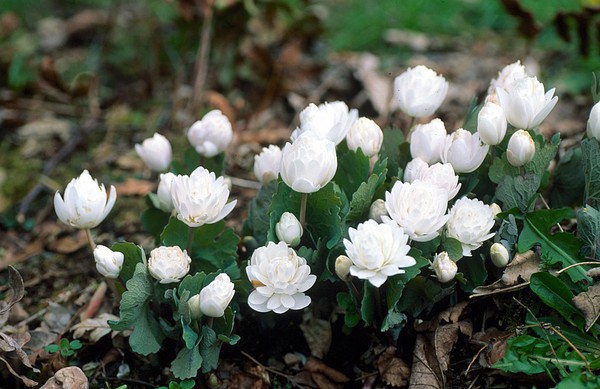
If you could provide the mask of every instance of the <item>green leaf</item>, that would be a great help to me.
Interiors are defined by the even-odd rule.
[[[203,326],[202,331],[202,339],[200,345],[200,352],[202,356],[203,361],[202,368],[202,373],[207,373],[215,369],[218,365],[219,355],[222,343],[222,342],[218,340],[215,331],[211,328],[207,326]]]
[[[465,291],[470,293],[476,288],[485,284],[488,274],[485,264],[485,256],[474,256],[472,257],[468,257],[463,259],[457,263],[459,272],[463,274],[465,282],[461,284],[461,288]]]
[[[124,259],[123,266],[120,272],[119,276],[126,282],[132,278],[138,264],[144,264],[146,261],[145,253],[141,247],[132,243],[126,242],[112,244],[112,250],[115,251],[120,252],[124,254]]]
[[[523,228],[518,240],[518,251],[522,253],[530,249],[536,244],[540,244],[541,250],[541,259],[543,263],[550,267],[559,266],[563,268],[580,262],[580,251],[582,242],[571,233],[559,232],[552,234],[551,230],[555,224],[565,219],[569,219],[575,217],[574,211],[569,208],[563,208],[559,209],[541,210],[529,214],[525,217]],[[572,281],[576,283],[582,280],[592,281],[586,275],[587,268],[583,266],[577,266],[568,270],[567,273]]]
[[[53,354],[59,351],[60,349],[60,347],[56,344],[50,344],[45,347],[45,349],[48,353]]]
[[[369,325],[374,326],[375,322],[377,300],[374,293],[379,293],[379,289],[371,285],[368,281],[364,281],[364,292],[363,297],[361,303],[361,309],[360,311],[362,320]]]
[[[203,360],[197,343],[193,348],[182,348],[178,353],[176,357],[171,364],[171,371],[176,378],[181,379],[196,377],[199,370],[203,364]]]
[[[600,258],[600,213],[594,208],[588,205],[583,208],[580,208],[577,212],[577,230],[579,237],[585,242],[584,253],[593,258]]]
[[[148,208],[142,212],[140,219],[142,225],[145,231],[149,233],[153,236],[158,238],[169,221],[170,215],[164,212],[159,209],[153,208]]]
[[[69,347],[73,350],[78,350],[82,348],[83,346],[80,340],[77,339],[70,342],[69,343]]]
[[[350,204],[350,210],[346,218],[347,221],[352,222],[364,220],[368,214],[371,205],[374,200],[374,196],[384,183],[385,181],[387,169],[385,168],[378,174],[372,174],[367,181],[361,183],[357,190],[353,193]]]
[[[404,141],[404,137],[402,132],[400,129],[387,128],[383,129],[384,139],[380,153],[381,159],[387,158],[388,175],[399,177],[399,170],[407,164],[402,162],[404,158],[401,154],[400,146]],[[408,157],[410,158],[410,153]]]
[[[511,209],[516,208],[525,213],[531,209],[541,183],[541,177],[538,175],[529,173],[524,176],[505,176],[499,183],[496,190],[496,196],[503,204],[503,209]]]
[[[584,204],[590,201],[594,202],[592,205],[600,201],[600,143],[594,138],[589,138],[581,141],[581,148],[583,156],[583,170],[585,181]]]
[[[444,249],[448,254],[451,259],[456,262],[463,257],[462,251],[463,253],[461,242],[454,238],[444,237],[442,244]]]
[[[140,262],[136,267],[134,275],[127,283],[127,290],[123,293],[120,306],[120,320],[117,322],[109,320],[109,324],[113,330],[121,331],[131,328],[132,332],[129,338],[129,342],[133,350],[138,353],[144,355],[159,352],[164,336],[157,321],[149,307],[149,303],[153,293],[153,286],[148,274],[146,265]]]
[[[278,183],[277,180],[273,180],[260,188],[255,198],[253,198],[249,205],[247,218],[244,222],[244,231],[245,235],[250,235],[254,237],[259,247],[266,245],[270,222],[269,215],[269,208],[272,203],[273,196],[276,192]]]
[[[431,309],[434,304],[449,294],[453,292],[453,287],[443,288],[438,282],[419,275],[415,277],[406,284],[403,292],[398,304],[397,311],[402,312],[413,317],[417,317],[422,312],[427,309]]]
[[[585,325],[585,320],[577,307],[572,302],[574,295],[568,287],[558,278],[546,272],[539,272],[533,274],[530,279],[530,288],[545,304],[554,309],[563,316],[564,319],[582,331]]]
[[[179,285],[178,289],[178,293],[181,297],[184,291],[188,291],[190,296],[190,297],[199,293],[202,288],[203,284],[206,274],[202,272],[196,272],[193,276],[189,274],[183,278]]]
[[[554,389],[596,389],[600,387],[600,377],[588,372],[583,371],[581,372],[575,372],[569,375],[560,382]]]
[[[344,314],[344,325],[349,328],[353,328],[360,322],[361,316],[357,309],[356,303],[350,294],[345,292],[341,292],[336,295],[336,300],[338,305]]]
[[[498,184],[507,177],[515,177],[519,175],[519,169],[511,165],[503,153],[503,156],[494,158],[494,159],[488,173],[488,176],[492,182]]]
[[[350,150],[345,146],[345,142],[342,142],[336,149],[338,157],[338,168],[333,179],[340,187],[349,200],[357,190],[361,184],[367,180],[369,176],[370,167],[369,158],[365,156],[361,149],[358,149],[357,152]]]
[[[585,190],[585,179],[583,165],[583,154],[581,148],[569,149],[560,160],[553,174],[553,183],[549,197],[549,203],[552,208],[558,208],[582,203],[583,199],[583,194]]]

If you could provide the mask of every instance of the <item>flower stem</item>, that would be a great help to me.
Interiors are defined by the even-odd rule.
[[[299,220],[302,227],[305,227],[306,211],[307,203],[308,193],[302,193],[301,195],[300,214]]]
[[[194,234],[193,233],[194,231],[192,227],[188,227],[188,235],[187,239],[186,250],[187,254],[191,257],[191,256],[193,241]]]
[[[412,129],[416,122],[416,118],[412,116],[409,124],[404,134],[405,141],[409,141],[410,140],[410,136],[412,132]]]
[[[91,229],[87,228],[89,229],[85,229],[86,235],[92,252],[95,250],[96,246],[91,233]]]

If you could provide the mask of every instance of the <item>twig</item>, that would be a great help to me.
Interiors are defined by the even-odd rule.
[[[579,266],[586,266],[590,265],[595,266],[599,266],[600,264],[600,262],[596,261],[594,262],[581,262],[570,265],[564,268],[557,271],[556,274],[557,275],[558,275],[572,268]]]
[[[481,297],[509,292],[517,290],[519,290],[530,285],[530,281],[520,284],[511,286],[503,289],[499,289],[488,292],[483,292],[475,294],[469,296],[469,298],[474,298]]]
[[[202,101],[208,66],[208,58],[210,50],[212,21],[213,17],[213,1],[207,1],[195,0],[198,8],[202,9],[204,17],[200,33],[200,44],[196,58],[195,69],[195,78],[193,90],[192,107],[194,115],[199,107]]]
[[[277,370],[264,365],[247,353],[241,349],[240,353],[257,365],[261,367],[267,371],[285,378],[290,381],[293,381],[293,377],[281,372]]]
[[[156,386],[147,382],[135,379],[128,378],[110,377],[105,377],[97,376],[99,377],[95,377],[95,379],[106,381],[116,381],[135,384],[139,384],[145,386],[153,388]]]
[[[257,190],[261,188],[261,184],[259,182],[240,178],[235,177],[227,176],[231,181],[232,185],[234,185],[243,188],[251,189],[255,189]]]

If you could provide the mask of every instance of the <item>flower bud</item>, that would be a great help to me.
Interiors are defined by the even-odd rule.
[[[429,164],[433,164],[441,161],[441,154],[444,148],[446,142],[447,132],[444,123],[439,119],[435,119],[428,123],[416,125],[410,135],[410,153],[413,158],[419,158]]]
[[[500,243],[494,243],[490,249],[490,256],[493,263],[496,267],[500,268],[504,267],[508,264],[509,260],[509,255],[508,251],[504,245]]]
[[[489,101],[479,112],[477,124],[477,131],[482,141],[491,146],[501,143],[507,131],[507,121],[502,107]]]
[[[432,264],[432,267],[438,279],[441,283],[445,283],[449,282],[454,279],[458,269],[456,263],[451,259],[446,251],[434,255],[434,260]]]
[[[206,157],[213,157],[225,150],[231,142],[233,138],[233,131],[232,126],[228,118],[219,110],[212,110],[205,115],[202,119],[192,124],[187,133],[188,140],[198,153]]]
[[[148,269],[150,274],[162,284],[178,282],[187,275],[190,269],[191,258],[190,258],[185,250],[182,251],[180,247],[176,246],[168,247],[162,246],[152,250],[150,253],[150,258],[148,262]]]
[[[367,157],[371,157],[375,155],[380,151],[383,140],[383,133],[380,127],[372,120],[365,117],[360,117],[350,128],[346,137],[347,144],[349,149],[355,151],[360,148]]]
[[[600,102],[594,105],[590,113],[589,118],[587,122],[587,126],[586,131],[588,138],[595,138],[600,142]]]
[[[382,223],[382,216],[388,216],[388,214],[387,210],[385,206],[385,201],[382,199],[376,199],[371,205],[369,209],[369,211],[368,218],[374,220],[378,223]]]
[[[118,277],[122,267],[124,260],[124,254],[120,252],[114,251],[107,247],[102,245],[97,245],[94,250],[93,253],[97,269],[99,273],[108,278],[114,279]]]
[[[490,207],[495,217],[500,213],[502,212],[502,210],[500,206],[496,203],[492,203],[491,205],[490,203]]]
[[[488,91],[488,95],[493,95],[495,96],[497,88],[502,88],[506,89],[515,81],[519,79],[527,77],[525,66],[520,63],[520,61],[516,62],[506,66],[498,73],[498,77],[496,79],[492,79]]]
[[[483,162],[487,154],[489,147],[487,144],[481,142],[478,133],[472,134],[463,128],[459,128],[451,134],[447,136],[446,143],[442,152],[441,158],[443,163],[450,163],[454,169],[455,173],[469,173],[475,171]]]
[[[175,176],[174,174],[169,172],[170,173],[160,174],[160,179],[157,191],[157,196],[159,200],[159,205],[161,210],[170,214],[174,207],[171,195],[171,186],[173,179]]]
[[[160,134],[155,133],[152,138],[148,138],[143,141],[142,144],[136,144],[135,149],[137,153],[144,162],[152,171],[161,172],[167,170],[171,162],[172,156],[172,150],[171,145],[167,138]]]
[[[517,130],[511,137],[508,143],[506,154],[509,163],[517,168],[530,162],[533,158],[535,154],[535,144],[530,134],[524,130]]]
[[[409,162],[407,164],[404,170],[404,182],[412,182],[416,180],[421,178],[422,174],[429,168],[429,164],[419,157],[415,157]]]
[[[224,311],[231,301],[234,295],[234,285],[227,274],[221,273],[209,284],[200,291],[199,298],[199,307],[201,312],[208,317],[220,317],[224,315]]]
[[[304,109],[299,115],[300,126],[292,132],[291,137],[292,143],[303,134],[310,131],[316,137],[320,139],[327,139],[333,142],[337,145],[345,138],[350,128],[358,117],[358,111],[355,109],[349,109],[346,103],[340,101],[336,101],[329,103],[324,103],[319,105],[311,104]]]
[[[302,226],[294,214],[289,212],[284,212],[275,227],[276,237],[281,241],[283,241],[290,246],[293,247],[297,246],[300,242],[301,238],[303,234],[303,228]]]
[[[349,281],[350,273],[350,268],[353,264],[349,257],[345,255],[341,255],[336,258],[335,265],[335,270],[336,274],[342,281],[347,282]]]
[[[263,148],[261,154],[254,156],[254,173],[256,177],[262,184],[266,184],[278,178],[280,170],[282,153],[280,147],[272,145],[267,148]]]
[[[422,65],[410,68],[394,79],[394,96],[403,112],[412,117],[424,117],[432,115],[439,107],[446,96],[448,89],[448,83],[443,76],[439,75],[434,71]]]
[[[190,297],[187,303],[190,313],[192,319],[198,319],[202,316],[202,312],[200,308],[200,296],[201,295],[197,294]]]

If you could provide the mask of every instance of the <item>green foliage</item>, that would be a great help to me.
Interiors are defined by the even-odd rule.
[[[580,238],[584,242],[583,253],[585,255],[591,256],[593,258],[600,258],[600,213],[594,208],[588,205],[577,210],[577,218],[578,234]]]
[[[352,194],[349,212],[345,220],[349,222],[354,222],[366,219],[371,205],[374,200],[375,195],[382,187],[385,181],[387,170],[387,159],[377,162],[373,170],[373,174],[370,175],[366,181],[362,182],[355,192]]]
[[[166,386],[162,386],[156,389],[191,389],[195,387],[196,382],[192,379],[187,379],[189,380],[184,380],[180,382],[172,381],[169,382],[168,387]]]
[[[581,148],[583,156],[583,170],[585,181],[584,204],[590,204],[594,206],[600,201],[600,144],[596,139],[592,138],[582,140],[581,144]]]
[[[243,230],[246,235],[253,236],[258,246],[264,246],[267,242],[267,236],[269,231],[270,225],[269,209],[271,205],[273,196],[276,192],[278,185],[277,180],[273,180],[260,188],[256,196],[250,202],[248,210],[248,216],[244,223]]]
[[[49,354],[60,353],[63,357],[67,358],[75,355],[80,348],[84,347],[78,339],[70,341],[65,338],[61,338],[58,344],[51,344],[46,346],[45,349]]]
[[[583,195],[585,188],[585,178],[583,168],[583,156],[581,148],[569,149],[560,160],[553,174],[553,182],[550,193],[549,199],[549,203],[552,208],[557,208],[579,204],[583,201]]]
[[[338,168],[333,179],[336,182],[349,199],[357,190],[369,177],[369,173],[370,167],[369,158],[365,156],[360,148],[355,152],[347,148],[344,141],[337,148]]]
[[[132,243],[126,242],[122,242],[113,244],[112,249],[113,251],[120,252],[124,254],[124,260],[122,268],[119,274],[120,278],[126,282],[130,280],[134,275],[136,268],[138,264],[145,264],[146,260],[145,253],[141,247]]]
[[[406,151],[406,146],[401,149],[401,145],[405,144],[408,145],[408,143],[404,142],[404,137],[402,132],[400,129],[390,128],[383,129],[384,139],[380,153],[381,159],[387,159],[388,178],[395,177],[402,178],[400,172],[406,164],[405,160],[410,159],[410,152],[407,156],[403,155]]]

